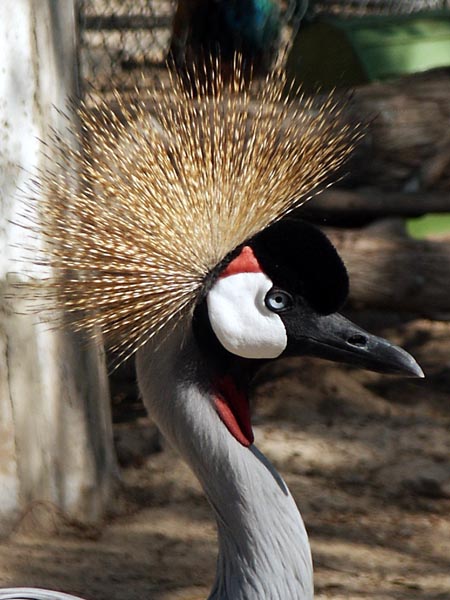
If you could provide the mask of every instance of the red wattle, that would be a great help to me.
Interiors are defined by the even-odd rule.
[[[246,394],[237,388],[232,378],[227,375],[215,382],[215,388],[214,401],[216,409],[221,419],[229,431],[237,441],[246,447],[250,446],[254,440],[254,435],[252,429],[249,403]]]

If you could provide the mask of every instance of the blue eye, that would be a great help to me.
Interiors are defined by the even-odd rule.
[[[293,300],[291,295],[285,291],[277,289],[272,289],[266,294],[265,301],[266,307],[273,312],[279,313],[287,310],[291,308],[293,304]]]

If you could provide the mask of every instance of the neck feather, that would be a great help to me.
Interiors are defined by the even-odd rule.
[[[219,554],[216,578],[209,600],[308,600],[313,599],[312,569],[309,545],[302,519],[284,481],[256,446],[243,447],[229,432],[216,413],[204,364],[192,333],[183,334],[180,328],[163,341],[153,340],[137,353],[138,381],[147,409],[169,441],[177,448],[197,476],[214,511],[218,528]]]

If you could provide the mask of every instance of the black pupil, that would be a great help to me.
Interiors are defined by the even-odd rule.
[[[278,295],[276,296],[275,297],[275,302],[279,304],[283,303],[284,298],[282,297],[284,296]]]

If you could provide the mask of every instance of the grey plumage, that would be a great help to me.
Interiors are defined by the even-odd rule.
[[[216,578],[209,600],[309,600],[313,598],[312,566],[309,544],[301,516],[287,487],[272,465],[256,447],[245,448],[231,436],[217,416],[212,401],[203,384],[206,380],[203,363],[193,333],[182,326],[168,338],[153,339],[137,353],[137,370],[139,383],[146,407],[167,438],[180,452],[200,481],[214,511],[218,529],[219,551]]]
[[[78,597],[60,592],[53,591],[36,588],[5,588],[0,590],[0,600],[84,600]]]

